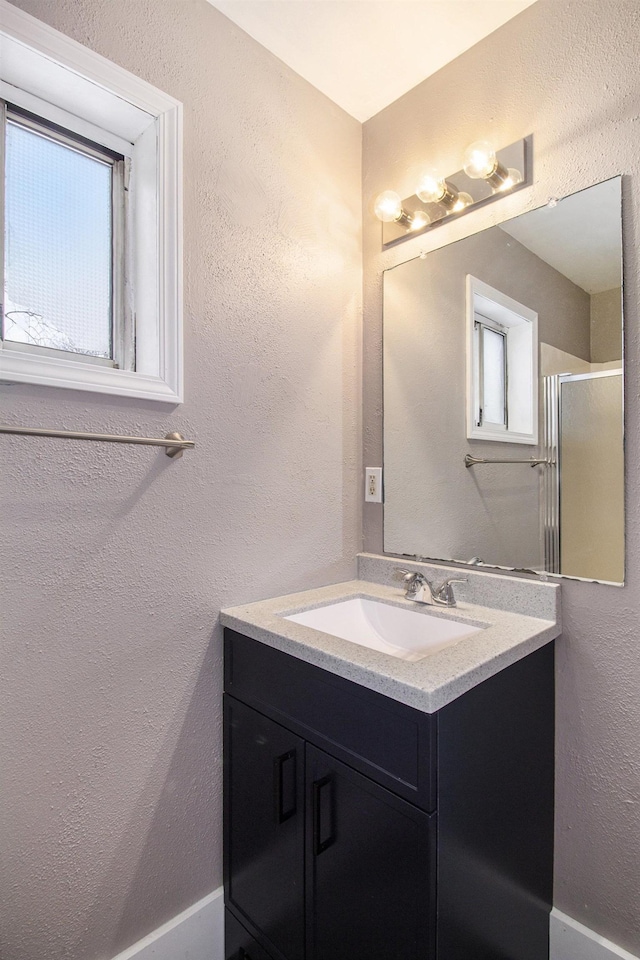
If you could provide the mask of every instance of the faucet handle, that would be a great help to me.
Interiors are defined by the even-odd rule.
[[[442,582],[438,587],[434,589],[434,595],[438,603],[452,607],[457,605],[453,590],[452,584],[468,582],[468,577],[449,577]]]
[[[431,585],[422,573],[410,571],[401,568],[394,570],[392,575],[393,579],[404,583],[405,595],[406,599],[415,599],[422,587],[427,587],[431,596]]]
[[[398,568],[393,571],[392,578],[394,581],[398,581],[409,582],[418,576],[416,573],[402,568]]]

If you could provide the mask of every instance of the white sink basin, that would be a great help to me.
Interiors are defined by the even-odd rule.
[[[437,616],[423,607],[413,610],[366,598],[352,598],[288,616],[284,618],[313,628],[353,643],[409,661],[417,661],[476,633],[483,628]]]

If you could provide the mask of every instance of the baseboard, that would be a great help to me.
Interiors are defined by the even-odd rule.
[[[585,926],[553,907],[550,920],[550,960],[640,960],[638,957],[619,947],[612,942],[600,936]]]
[[[224,960],[224,914],[223,889],[219,888],[196,903],[112,959],[114,960]]]
[[[223,891],[220,887],[118,955],[112,960],[224,960],[224,914]],[[630,953],[554,908],[550,920],[550,960],[640,960],[637,956]]]

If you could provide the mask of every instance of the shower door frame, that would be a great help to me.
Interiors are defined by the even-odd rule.
[[[562,387],[564,383],[615,376],[621,376],[624,389],[624,370],[622,366],[609,369],[573,374],[568,373],[543,376],[543,438],[541,456],[551,461],[549,466],[541,475],[541,532],[543,544],[545,572],[572,578],[570,574],[561,573],[561,507],[560,494],[562,479]],[[623,391],[622,407],[623,429],[623,448],[624,446],[624,393]]]

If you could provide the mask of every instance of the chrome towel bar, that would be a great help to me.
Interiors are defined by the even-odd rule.
[[[178,433],[168,433],[163,439],[113,435],[41,428],[24,427],[0,424],[0,433],[18,435],[94,441],[143,445],[164,447],[166,455],[172,459],[176,459],[182,456],[184,450],[195,448],[195,441],[186,440]]]
[[[550,466],[555,465],[555,461],[547,458],[539,459],[532,458],[524,459],[509,459],[477,458],[467,453],[464,459],[465,467],[470,467],[477,464],[528,464],[532,467],[539,465]]]

